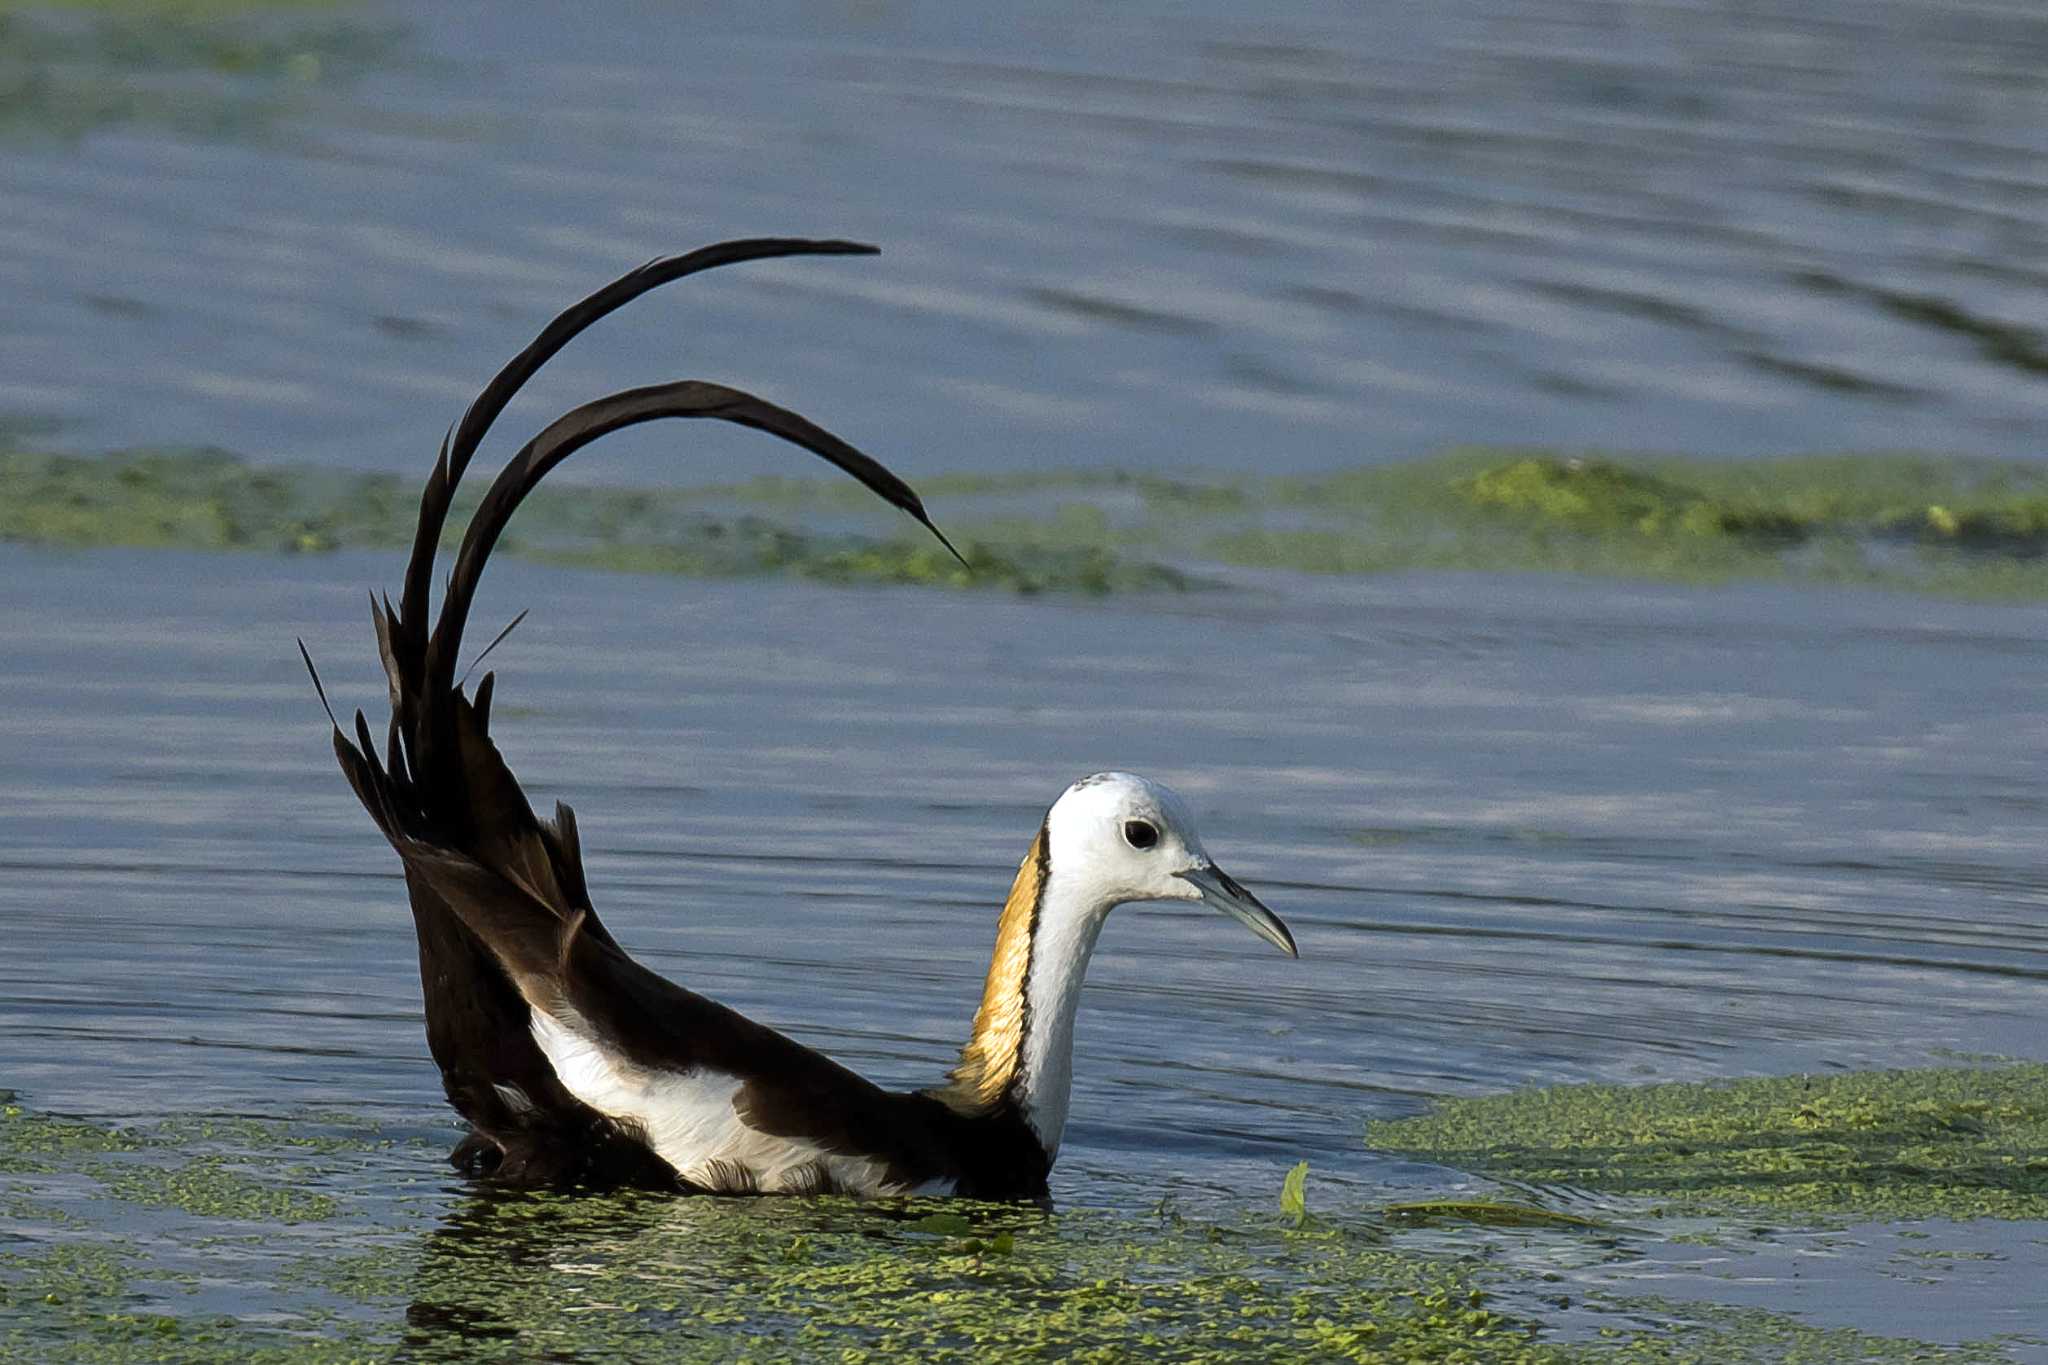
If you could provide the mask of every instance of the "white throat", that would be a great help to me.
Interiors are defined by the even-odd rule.
[[[1063,875],[1055,865],[1042,896],[1025,987],[1026,1021],[1016,1093],[1023,1114],[1050,1159],[1057,1154],[1068,1115],[1071,1085],[1073,1028],[1084,975],[1105,918],[1115,903],[1102,898],[1087,878]]]
[[[939,1097],[963,1114],[987,1113],[1007,1099],[1017,1106],[1049,1158],[1056,1155],[1066,1125],[1071,1089],[1073,1030],[1083,977],[1109,910],[1131,900],[1199,900],[1201,892],[1184,874],[1207,864],[1184,805],[1168,789],[1129,774],[1102,773],[1073,784],[1049,810],[1039,836],[1021,864],[1003,909],[975,1030]]]

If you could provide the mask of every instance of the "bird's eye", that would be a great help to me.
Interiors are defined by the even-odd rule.
[[[1124,837],[1134,849],[1147,850],[1157,845],[1160,836],[1155,826],[1145,820],[1129,820],[1123,826]]]

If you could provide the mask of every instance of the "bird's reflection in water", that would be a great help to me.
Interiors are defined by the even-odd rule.
[[[950,1200],[681,1196],[628,1192],[564,1196],[469,1185],[421,1243],[409,1291],[400,1358],[435,1358],[466,1343],[466,1354],[493,1340],[518,1343],[519,1358],[571,1361],[612,1359],[630,1345],[659,1335],[679,1348],[689,1336],[721,1340],[763,1319],[785,1325],[802,1314],[805,1297],[832,1295],[834,1281],[863,1282],[862,1266],[878,1258],[927,1264],[935,1251],[975,1251],[1034,1229],[1051,1230],[1050,1204],[989,1205]]]

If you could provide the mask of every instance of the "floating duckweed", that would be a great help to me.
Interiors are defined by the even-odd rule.
[[[132,1203],[175,1209],[204,1217],[281,1224],[323,1220],[334,1216],[338,1205],[329,1195],[301,1193],[288,1183],[297,1172],[272,1172],[269,1180],[255,1178],[220,1156],[203,1156],[174,1167],[135,1166],[105,1173],[101,1180],[112,1196]]]
[[[48,1172],[82,1156],[134,1151],[144,1145],[142,1139],[132,1134],[86,1122],[28,1112],[10,1099],[0,1103],[0,1174]]]
[[[543,487],[515,521],[504,552],[593,568],[700,576],[787,574],[823,582],[1096,594],[1183,590],[1205,586],[1201,562],[1347,575],[1417,569],[1560,572],[1692,582],[1771,578],[1802,582],[1851,583],[1960,596],[2048,599],[2048,469],[2020,462],[1891,455],[1716,461],[1476,448],[1312,478],[1195,482],[1120,471],[1059,471],[1007,476],[937,476],[922,484],[970,567],[918,533],[879,536],[783,524],[760,513],[875,526],[868,492],[844,481],[778,479],[704,490]],[[51,546],[111,545],[297,553],[396,548],[408,542],[416,488],[405,476],[253,467],[220,451],[130,451],[93,459],[0,446],[0,539]],[[476,489],[459,500],[448,536],[457,536]]]
[[[1265,516],[1237,526],[1213,525],[1202,552],[1227,563],[1328,573],[1369,573],[1411,569],[1559,572],[1693,582],[1763,579],[1857,584],[1958,596],[2037,599],[2048,595],[2048,471],[2033,462],[1879,454],[1724,460],[1461,447],[1427,459],[1264,484]]]
[[[195,1119],[149,1129],[131,1150],[77,1149],[64,1175],[0,1178],[0,1194],[24,1182],[66,1188],[78,1221],[20,1225],[0,1260],[0,1358],[133,1362],[425,1360],[450,1361],[1047,1359],[1223,1361],[1248,1358],[1505,1362],[1997,1359],[1991,1347],[1946,1347],[1809,1326],[1780,1315],[1643,1301],[1625,1308],[1582,1286],[1563,1298],[1506,1251],[1532,1237],[1607,1244],[1627,1229],[1586,1229],[1568,1216],[1493,1219],[1470,1201],[1445,1201],[1435,1212],[1461,1222],[1455,1245],[1429,1232],[1427,1249],[1399,1245],[1412,1206],[1325,1208],[1296,1227],[1292,1211],[1249,1208],[1203,1220],[958,1202],[604,1197],[482,1191],[466,1196],[432,1182],[400,1196],[382,1138],[333,1139],[330,1123]],[[302,1210],[273,1193],[299,1190],[309,1150],[318,1154],[331,1195],[319,1223],[289,1227]],[[1572,1297],[1615,1326],[1560,1342],[1547,1315]],[[119,1174],[166,1176],[174,1197],[128,1204]],[[1997,1098],[1976,1094],[1949,1122],[1991,1128],[2002,1122]],[[1881,1126],[1881,1114],[1845,1100],[1836,1121],[1854,1129]]]
[[[4,53],[7,98],[0,102],[0,137],[72,140],[106,127],[141,125],[203,138],[244,141],[265,137],[302,106],[305,86],[346,83],[400,60],[402,30],[317,13],[289,14],[294,9],[321,10],[321,4],[280,4],[275,0],[184,0],[176,4],[94,4],[89,22],[75,22],[37,11],[56,7],[10,7],[0,14],[0,53]],[[117,312],[130,301],[113,298],[92,301]]]
[[[99,458],[0,450],[0,540],[65,547],[97,546],[295,552],[307,548],[396,548],[406,543],[401,488],[388,476],[253,468],[226,452],[209,449],[168,449],[119,452]]]
[[[1197,579],[1161,565],[1131,562],[1101,547],[998,546],[979,538],[966,538],[959,547],[967,562],[964,566],[938,547],[891,540],[813,556],[793,567],[801,576],[834,583],[864,582],[962,587],[1001,586],[1019,593],[1076,592],[1091,595],[1133,591],[1185,591],[1201,585]]]
[[[1769,1207],[1808,1213],[1887,1217],[2048,1219],[2048,1063],[1984,1069],[1945,1068],[1642,1086],[1574,1086],[1444,1102],[1422,1117],[1371,1124],[1370,1144],[1457,1167],[1524,1181],[1567,1185],[1653,1199],[1688,1208]]]
[[[310,1114],[294,1122],[237,1116],[196,1115],[172,1117],[152,1127],[151,1138],[186,1149],[200,1144],[229,1145],[242,1150],[288,1147],[319,1155],[388,1150],[397,1144],[393,1138],[361,1130],[359,1119],[347,1114]]]
[[[720,1355],[743,1337],[770,1355],[848,1359],[1001,1357],[1230,1359],[1246,1353],[1326,1351],[1364,1324],[1376,1348],[1455,1355],[1493,1337],[1535,1347],[1534,1328],[1492,1308],[1490,1295],[1446,1259],[1392,1253],[1332,1234],[1282,1237],[1250,1227],[1226,1241],[1153,1232],[1102,1215],[1047,1215],[1001,1205],[894,1220],[876,1210],[755,1207],[733,1213],[673,1204],[608,1220],[602,1207],[561,1208],[559,1223],[542,1213],[540,1226],[568,1240],[544,1256],[493,1254],[472,1239],[507,1234],[523,1245],[537,1229],[526,1210],[494,1229],[499,1209],[474,1207],[459,1251],[430,1246],[412,1281],[413,1313],[510,1335],[522,1352],[593,1350],[584,1314],[606,1305],[612,1350],[661,1349],[685,1358]],[[786,1255],[791,1221],[809,1223],[802,1255]],[[953,1234],[972,1226],[980,1237],[933,1244],[925,1236]],[[577,1283],[546,1271],[574,1260]],[[779,1242],[772,1260],[753,1248]]]
[[[964,1237],[972,1231],[973,1225],[965,1216],[952,1212],[942,1211],[928,1214],[907,1225],[917,1231],[945,1236]]]
[[[1888,523],[1891,529],[1912,533],[1922,540],[1939,542],[1990,553],[2002,553],[2032,557],[2048,551],[2048,499],[2025,499],[2001,505],[1952,508],[1942,503],[1929,503],[1919,518],[1904,513]]]
[[[1815,527],[1812,520],[1794,513],[1705,495],[1648,472],[1628,468],[1609,459],[1529,457],[1493,467],[1455,484],[1472,502],[1596,530],[1623,530],[1642,535],[1761,536],[1783,541],[1802,541]]]
[[[962,537],[966,568],[938,545],[901,535],[882,538],[792,529],[754,515],[718,518],[701,509],[706,493],[564,487],[544,487],[522,510],[504,552],[587,568],[711,577],[784,573],[830,583],[996,588],[1020,593],[1178,591],[1200,586],[1196,579],[1164,566],[1130,559],[1101,543],[1065,539]],[[409,544],[416,503],[410,481],[392,475],[256,468],[218,450],[127,451],[98,458],[0,450],[0,540],[60,547],[107,546],[314,553],[346,549],[396,549]],[[471,488],[460,499],[445,541],[452,546],[477,495]]]

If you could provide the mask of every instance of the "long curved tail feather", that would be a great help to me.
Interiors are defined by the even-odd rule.
[[[810,451],[850,474],[885,501],[907,512],[946,544],[913,489],[879,463],[804,417],[736,389],[703,381],[687,380],[619,392],[580,406],[549,425],[509,462],[482,499],[467,529],[445,592],[440,620],[427,647],[425,675],[430,695],[438,695],[450,686],[469,609],[485,563],[512,515],[549,472],[578,450],[605,435],[630,426],[661,419],[712,418],[763,431]]]
[[[548,426],[514,456],[486,493],[466,530],[431,630],[427,608],[435,557],[457,486],[489,428],[515,393],[556,353],[587,326],[653,288],[716,266],[779,256],[873,254],[874,248],[853,242],[770,238],[721,243],[640,266],[562,312],[491,380],[445,439],[422,493],[418,523],[398,605],[373,598],[372,613],[390,695],[391,717],[381,758],[365,716],[355,713],[352,739],[328,708],[337,760],[365,808],[403,860],[419,945],[429,1044],[451,1103],[475,1128],[452,1158],[460,1165],[520,1183],[673,1184],[674,1174],[632,1132],[581,1103],[563,1087],[531,1035],[529,1007],[503,964],[449,900],[448,867],[459,865],[515,890],[504,902],[536,917],[535,932],[616,949],[589,902],[574,814],[559,804],[551,821],[537,817],[489,733],[494,675],[486,672],[468,696],[454,670],[475,593],[492,550],[526,496],[569,455],[614,430],[663,418],[714,418],[769,432],[832,463],[939,536],[916,493],[885,466],[797,414],[725,385],[692,380],[623,391],[578,407]]]
[[[615,280],[560,313],[482,389],[443,441],[440,457],[423,490],[419,521],[401,596],[401,620],[424,625],[435,550],[456,490],[481,441],[509,401],[549,360],[587,327],[651,290],[702,271],[734,263],[795,255],[874,255],[880,249],[868,244],[837,240],[758,238],[721,242],[683,254],[658,258]],[[424,649],[423,636],[415,642]]]

